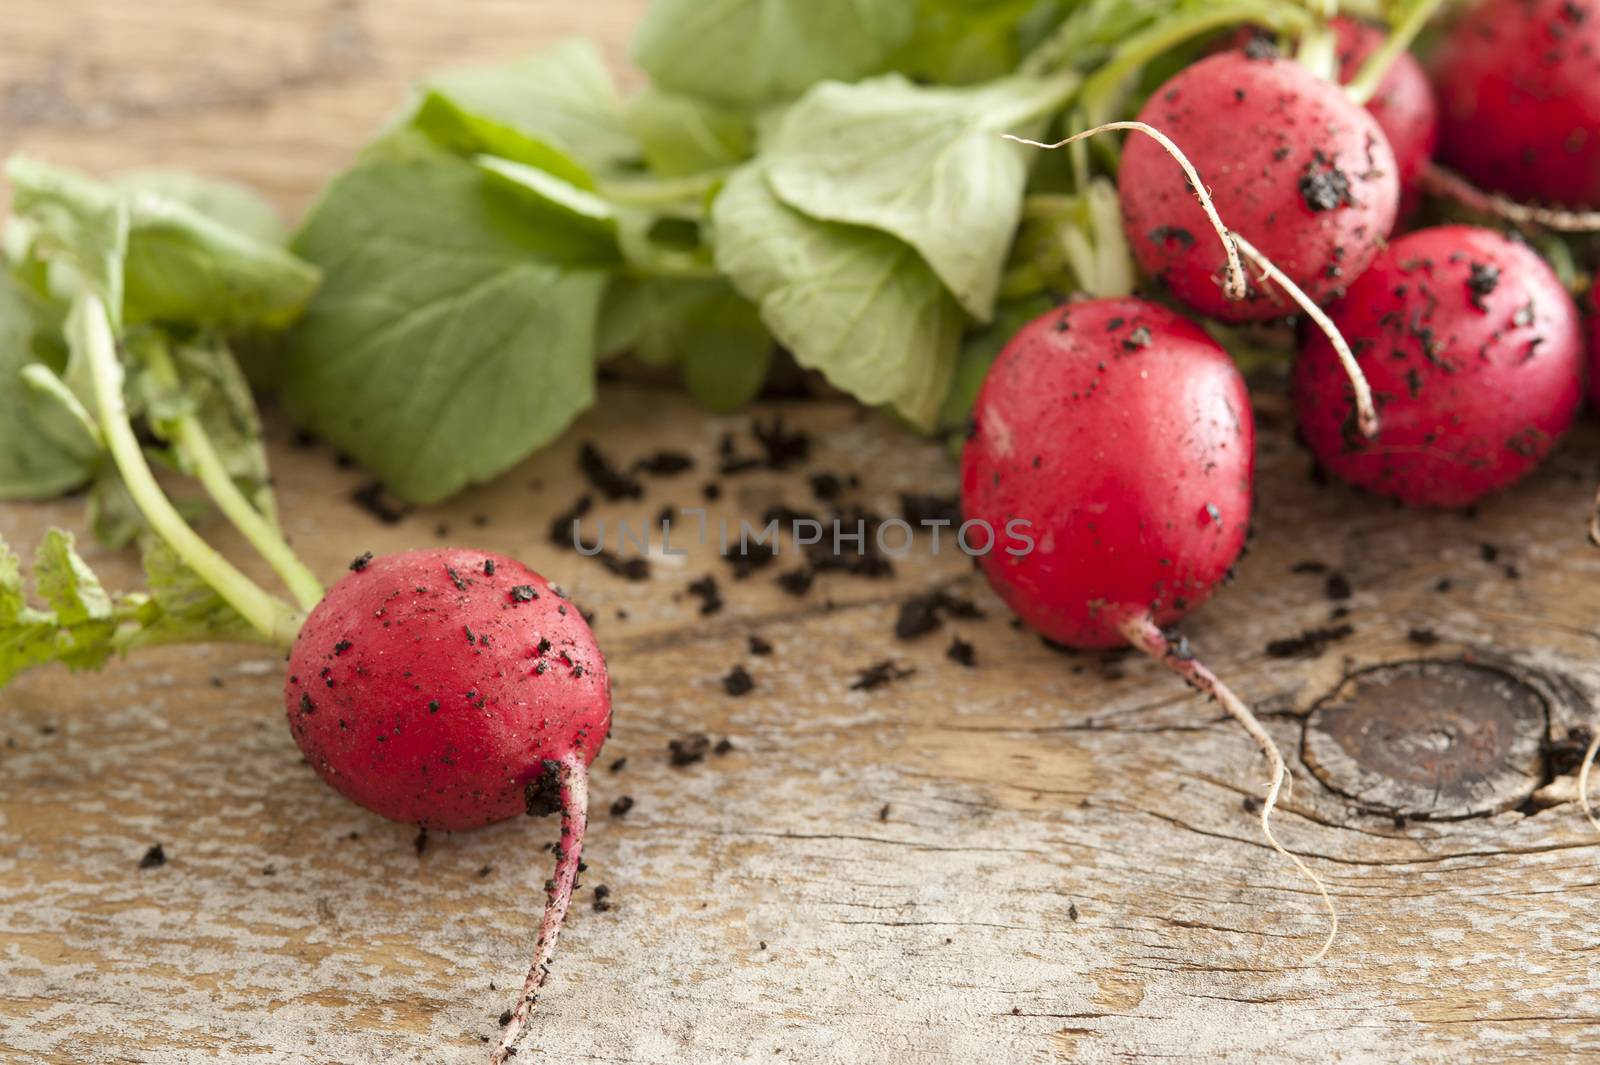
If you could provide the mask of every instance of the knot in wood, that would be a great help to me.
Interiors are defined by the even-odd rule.
[[[1497,813],[1521,804],[1543,783],[1542,744],[1550,706],[1541,690],[1506,668],[1459,660],[1417,660],[1378,666],[1351,674],[1329,695],[1315,705],[1305,724],[1302,753],[1307,766],[1326,786],[1360,803],[1366,810],[1416,819],[1458,819]]]

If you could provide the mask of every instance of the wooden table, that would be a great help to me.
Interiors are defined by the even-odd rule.
[[[862,475],[853,499],[892,514],[900,491],[954,492],[949,458],[842,402],[763,407],[814,435],[807,469],[715,478],[717,440],[729,430],[748,448],[749,416],[709,420],[672,392],[615,384],[563,442],[488,487],[385,526],[347,500],[365,478],[272,422],[281,502],[291,537],[329,580],[354,554],[452,541],[515,554],[561,581],[594,615],[616,681],[616,728],[596,779],[588,872],[524,1057],[585,1062],[1014,1062],[1197,1059],[1261,1062],[1592,1060],[1600,1050],[1600,843],[1572,802],[1570,727],[1586,725],[1595,688],[1600,558],[1581,538],[1599,434],[1585,428],[1537,476],[1469,516],[1409,513],[1312,478],[1276,390],[1257,390],[1261,472],[1255,538],[1236,582],[1184,626],[1208,661],[1258,707],[1293,762],[1297,786],[1276,827],[1330,885],[1345,923],[1328,960],[1305,967],[1325,927],[1314,893],[1259,837],[1252,810],[1264,765],[1242,733],[1152,663],[1057,652],[1017,628],[960,555],[905,559],[891,581],[825,574],[805,598],[786,594],[767,569],[738,582],[713,547],[654,562],[649,580],[633,584],[548,542],[549,521],[581,490],[574,454],[584,439],[625,461],[665,445],[690,452],[699,468],[597,513],[637,520],[723,484],[713,511],[735,522],[779,501],[814,507],[805,477],[819,468]],[[523,822],[426,840],[349,805],[315,779],[281,723],[280,663],[259,650],[198,647],[152,652],[93,676],[41,670],[0,694],[0,1057],[25,1062],[478,1062],[526,962],[554,821]],[[407,81],[437,63],[512,56],[571,30],[595,34],[618,65],[643,0],[425,2],[9,0],[0,52],[0,143],[99,171],[151,163],[200,167],[254,182],[294,212],[395,105]],[[906,642],[891,633],[903,599],[937,587],[971,599],[987,614]],[[50,523],[82,528],[80,501],[0,508],[0,536],[26,546]],[[667,742],[697,732],[732,740],[732,752],[673,768]],[[887,658],[916,672],[878,690],[851,690],[860,670]],[[705,618],[686,584],[715,573],[727,606]],[[86,548],[112,585],[135,579],[129,558]],[[749,695],[727,695],[720,679],[739,663],[756,679]],[[970,671],[945,657],[955,633],[977,648]],[[1418,658],[1438,662],[1414,675],[1370,670]],[[1454,821],[1395,817],[1395,810],[1460,814]],[[167,863],[141,870],[140,858],[159,841]],[[749,654],[748,633],[772,642],[770,657]],[[609,911],[592,906],[596,884],[611,888]]]

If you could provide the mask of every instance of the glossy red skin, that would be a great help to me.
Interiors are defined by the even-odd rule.
[[[1246,386],[1227,354],[1194,323],[1160,306],[1132,298],[1082,301],[1043,315],[1020,330],[991,367],[974,407],[972,429],[962,455],[962,503],[966,519],[984,519],[1002,536],[981,564],[992,585],[1021,618],[1049,639],[1076,647],[1103,648],[1125,643],[1116,626],[1131,616],[1151,613],[1159,624],[1172,624],[1204,601],[1228,572],[1243,546],[1250,518],[1254,427]],[[1023,558],[1006,554],[1005,524],[1014,517],[1028,520],[1035,548]],[[1140,347],[1140,328],[1149,329],[1150,341]]]
[[[381,557],[342,578],[310,614],[291,653],[285,695],[288,723],[307,760],[329,784],[354,802],[389,819],[449,830],[470,829],[525,813],[525,785],[542,773],[543,763],[579,751],[587,765],[597,755],[610,727],[609,683],[604,660],[578,608],[558,595],[542,577],[515,560],[482,551],[437,548]],[[518,603],[511,590],[531,585],[539,598]],[[552,644],[544,655],[535,653],[542,637]]]
[[[1392,63],[1366,107],[1386,135],[1396,160],[1402,193],[1401,216],[1409,213],[1421,200],[1419,181],[1436,153],[1440,137],[1438,104],[1432,87],[1419,61],[1409,52],[1404,52]],[[1358,20],[1341,17],[1331,21],[1335,31],[1341,83],[1347,83],[1354,78],[1368,57],[1381,46],[1387,36],[1382,29]]]
[[[1488,229],[1444,225],[1399,237],[1329,312],[1353,348],[1374,392],[1381,428],[1374,442],[1355,438],[1349,386],[1330,344],[1320,332],[1307,332],[1294,371],[1294,400],[1304,437],[1322,465],[1349,483],[1418,506],[1463,507],[1522,478],[1539,464],[1572,422],[1582,398],[1583,344],[1576,307],[1546,263],[1532,251]],[[1474,305],[1469,281],[1474,263],[1499,268],[1498,283]],[[1432,356],[1424,352],[1430,335]]]
[[[1198,61],[1175,75],[1147,101],[1138,118],[1166,133],[1188,156],[1209,188],[1224,223],[1245,236],[1319,303],[1332,298],[1367,266],[1394,224],[1399,194],[1396,162],[1384,134],[1370,113],[1348,101],[1342,91],[1288,58],[1250,58],[1242,52],[1223,52]],[[1229,301],[1222,291],[1225,253],[1178,165],[1150,138],[1133,133],[1126,144],[1118,181],[1125,226],[1138,264],[1197,312],[1226,321],[1268,320],[1297,312],[1286,296],[1254,287],[1245,301]],[[1302,177],[1332,169],[1348,180],[1349,200],[1316,211],[1302,192]]]
[[[1435,79],[1441,104],[1442,130],[1441,159],[1471,181],[1514,198],[1583,207],[1600,206],[1600,0],[1490,0],[1469,11],[1444,43],[1435,62]]]

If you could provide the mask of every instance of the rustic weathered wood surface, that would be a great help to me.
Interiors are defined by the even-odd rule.
[[[1600,556],[1581,540],[1599,433],[1585,429],[1536,477],[1470,516],[1413,514],[1311,479],[1277,394],[1263,389],[1257,535],[1236,581],[1184,627],[1211,665],[1260,709],[1292,760],[1297,786],[1277,830],[1329,882],[1345,923],[1327,961],[1303,967],[1325,928],[1314,893],[1261,842],[1250,806],[1265,773],[1246,737],[1154,664],[1054,652],[1020,630],[958,555],[905,560],[891,582],[828,574],[801,600],[776,588],[769,570],[735,582],[713,547],[658,560],[638,585],[548,544],[548,523],[579,491],[574,452],[584,438],[627,460],[666,444],[693,453],[700,468],[599,514],[637,519],[698,498],[723,431],[745,434],[748,417],[708,420],[675,395],[615,385],[563,443],[488,487],[385,527],[346,500],[364,478],[273,426],[282,507],[292,538],[329,580],[352,555],[451,541],[512,553],[556,577],[592,612],[616,682],[616,728],[595,784],[588,875],[523,1055],[534,1060],[611,1062],[1104,1061],[1167,1058],[1267,1062],[1591,1060],[1600,1052],[1600,847],[1545,753],[1528,760],[1526,744],[1587,723],[1599,676]],[[85,677],[43,670],[0,694],[0,1059],[57,1062],[478,1062],[529,950],[554,821],[510,823],[413,847],[414,831],[367,816],[318,782],[281,723],[279,662],[258,650],[169,648]],[[259,183],[288,209],[298,209],[423,68],[445,61],[510,55],[570,29],[597,34],[617,61],[642,2],[429,2],[9,0],[0,48],[0,142],[100,170],[155,161],[216,170]],[[817,437],[816,468],[860,472],[862,503],[893,513],[898,491],[953,491],[951,462],[848,405],[817,402],[783,410]],[[1504,669],[1473,698],[1409,714],[1363,669],[1409,659],[1466,657]],[[988,613],[905,643],[890,632],[902,598],[939,585],[973,597]],[[777,501],[810,505],[804,471],[728,477],[713,512],[737,521]],[[0,508],[0,535],[25,545],[50,523],[80,526],[79,501]],[[1394,787],[1351,764],[1365,723],[1395,729]],[[697,731],[731,738],[735,751],[683,769],[668,765],[667,740]],[[1353,631],[1298,658],[1270,657],[1267,643],[1331,624]],[[888,657],[916,672],[875,692],[849,689],[859,669]],[[728,606],[703,619],[686,583],[716,573]],[[1458,821],[1396,820],[1388,803],[1412,810],[1493,809]],[[134,579],[129,559],[86,548],[114,585]],[[757,684],[744,698],[725,694],[719,677],[743,662]],[[976,645],[975,670],[944,657],[953,631]],[[139,858],[159,841],[169,861],[142,871]],[[604,883],[615,905],[597,913],[589,887]],[[768,658],[747,653],[751,631],[775,645]],[[1350,598],[1330,599],[1330,571],[1348,579]],[[637,802],[624,818],[605,813],[624,794]]]

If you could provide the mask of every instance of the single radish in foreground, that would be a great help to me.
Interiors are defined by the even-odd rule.
[[[606,665],[582,614],[536,572],[507,557],[459,549],[433,549],[358,560],[306,619],[291,653],[284,698],[290,727],[308,761],[330,785],[361,806],[394,820],[452,830],[470,829],[513,817],[561,812],[561,834],[533,962],[494,1059],[502,1062],[523,1026],[545,975],[575,886],[587,821],[587,773],[610,728],[610,698]]]
[[[1395,222],[1399,190],[1396,160],[1376,120],[1341,91],[1292,60],[1229,51],[1205,58],[1181,71],[1150,96],[1138,119],[1165,132],[1190,158],[1208,186],[1219,213],[1317,303],[1327,302],[1368,266]],[[1219,248],[1201,236],[1207,223],[1183,170],[1156,144],[1133,139],[1125,150],[1118,180],[1125,225],[1138,264],[1197,312],[1226,321],[1264,320],[1293,314],[1297,307],[1275,286],[1251,290],[1244,300],[1231,300],[1223,287],[1224,258]]]
[[[536,573],[511,559],[473,550],[427,550],[353,561],[349,573],[325,596],[273,525],[228,497],[227,478],[200,477],[228,515],[293,588],[309,616],[264,590],[203,541],[179,514],[153,475],[129,420],[122,365],[105,303],[88,291],[77,297],[66,332],[92,383],[99,428],[126,489],[155,536],[263,640],[289,652],[285,697],[289,725],[306,758],[328,783],[360,805],[382,816],[427,827],[469,829],[520,815],[561,811],[561,834],[532,965],[491,1061],[505,1061],[543,982],[574,889],[587,819],[587,774],[610,728],[607,666],[580,611]],[[189,460],[212,451],[203,426],[191,415],[179,414],[171,432]]]
[[[1490,230],[1466,226],[1442,226],[1414,232],[1394,241],[1328,313],[1355,350],[1380,408],[1381,428],[1375,439],[1364,440],[1351,431],[1351,407],[1341,368],[1322,334],[1307,334],[1294,370],[1294,400],[1304,438],[1317,458],[1331,473],[1360,487],[1418,506],[1465,506],[1518,480],[1537,466],[1571,424],[1583,396],[1583,341],[1576,307],[1548,265],[1531,250]]]
[[[1441,108],[1441,160],[1474,183],[1517,199],[1541,201],[1572,207],[1600,207],[1600,3],[1595,0],[1488,0],[1475,6],[1452,30],[1434,63]]]
[[[961,464],[963,514],[998,529],[1015,520],[1028,522],[1034,548],[1021,554],[998,548],[981,559],[988,580],[1018,615],[1044,636],[1073,647],[1104,648],[1132,644],[1214,698],[1249,731],[1271,762],[1272,778],[1261,813],[1263,831],[1318,887],[1333,913],[1326,890],[1299,858],[1282,849],[1271,832],[1270,815],[1288,778],[1281,754],[1245,704],[1193,657],[1185,642],[1171,643],[1162,630],[1203,603],[1228,574],[1245,542],[1251,511],[1254,427],[1246,385],[1227,354],[1194,323],[1156,304],[1129,298],[1088,300],[1049,312],[1024,327],[998,356],[978,395]]]

